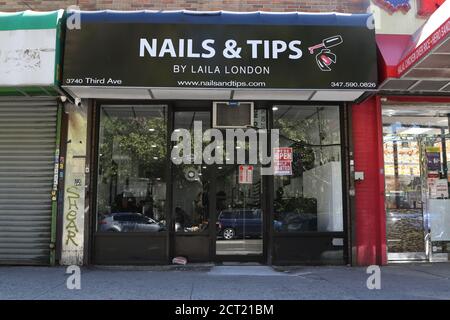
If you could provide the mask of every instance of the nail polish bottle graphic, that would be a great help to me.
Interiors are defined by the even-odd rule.
[[[333,54],[329,48],[334,47],[342,43],[344,41],[340,35],[336,35],[325,39],[319,44],[313,46],[308,48],[310,54],[314,54],[314,50],[321,49],[321,51],[315,56],[317,65],[318,65],[321,71],[331,71],[330,65],[333,63],[336,63],[337,59],[336,55],[334,53]]]
[[[328,49],[323,49],[321,52],[316,55],[316,62],[319,67],[322,71],[331,71],[330,65],[333,63],[336,63],[337,59],[336,60],[336,55],[333,53]]]
[[[342,43],[343,41],[342,37],[339,35],[335,35],[337,36],[334,36],[324,39],[321,43],[308,48],[308,49],[311,55],[312,54],[314,53],[314,50],[323,48],[327,49],[338,45]]]

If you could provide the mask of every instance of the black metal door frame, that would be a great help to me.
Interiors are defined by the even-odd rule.
[[[216,245],[217,235],[216,228],[212,228],[212,239],[211,239],[214,243],[214,250],[211,257],[213,262],[217,263],[230,262],[252,262],[265,264],[268,263],[267,258],[267,228],[266,226],[270,216],[267,206],[267,184],[266,186],[267,180],[264,178],[267,176],[261,176],[261,184],[263,192],[260,195],[260,201],[262,209],[263,218],[262,233],[263,248],[261,254],[239,255],[217,255],[216,250]],[[213,178],[213,191],[214,203],[216,203],[217,185],[216,183],[217,179],[216,179],[218,171],[218,165],[214,165]],[[212,216],[213,220],[212,225],[215,226],[217,221],[217,217],[216,206],[212,207],[213,214]]]
[[[212,171],[211,182],[209,190],[209,226],[208,231],[209,241],[209,262],[221,263],[229,261],[236,262],[250,262],[267,263],[267,249],[268,244],[267,240],[269,231],[267,229],[267,222],[269,219],[269,211],[267,207],[268,201],[266,201],[267,197],[267,180],[265,176],[262,177],[262,184],[263,194],[261,194],[261,202],[263,210],[263,252],[259,255],[216,255],[216,248],[217,231],[215,226],[217,222],[216,203],[216,199],[217,187],[216,180],[219,164],[208,165]],[[170,146],[170,135],[174,128],[175,112],[181,112],[206,111],[210,113],[212,122],[212,101],[199,102],[198,105],[188,103],[184,105],[183,101],[177,101],[175,106],[170,110],[169,117],[170,121],[168,137]],[[173,216],[173,187],[172,183],[173,179],[169,179],[170,198],[168,197],[170,204],[170,215],[171,221],[169,230],[169,241],[170,245],[169,260],[176,256],[175,245],[176,237],[203,237],[206,235],[193,233],[189,234],[176,234]],[[170,174],[172,178],[172,168]],[[171,163],[170,167],[175,166]]]

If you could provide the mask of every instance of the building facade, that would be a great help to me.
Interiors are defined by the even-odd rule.
[[[75,200],[89,207],[88,221],[82,221],[82,211],[76,215],[77,227],[70,218],[64,221],[62,258],[82,255],[80,224],[85,224],[84,237],[90,237],[88,258],[95,264],[131,264],[166,263],[179,256],[194,262],[217,261],[254,261],[279,264],[296,263],[347,263],[349,258],[348,215],[349,176],[348,157],[348,103],[360,99],[375,90],[377,81],[375,34],[368,26],[369,14],[240,13],[220,12],[100,12],[77,12],[67,20],[79,17],[82,22],[81,28],[66,31],[62,87],[69,95],[80,99],[80,108],[86,108],[86,117],[78,127],[87,128],[87,135],[79,141],[88,141],[72,159],[81,162],[79,176],[73,179],[66,171],[66,188],[78,189],[75,183],[85,177],[89,192],[84,200],[79,192],[74,197],[73,210],[80,209]],[[348,72],[350,65],[357,61],[362,67],[357,71]],[[266,162],[260,156],[268,151],[273,162]],[[363,49],[357,51],[348,49],[363,43]],[[71,201],[65,203],[65,216],[71,208]],[[89,168],[87,177],[83,167]]]
[[[450,60],[449,53],[450,1],[409,1],[409,6],[402,8],[392,8],[387,12],[381,7],[374,8],[377,27],[377,43],[380,53],[379,59],[380,79],[379,95],[367,103],[376,111],[378,127],[377,140],[382,142],[373,151],[380,155],[371,163],[375,167],[381,169],[384,174],[384,179],[379,176],[380,191],[384,191],[384,209],[379,214],[383,232],[379,238],[383,242],[380,249],[388,262],[403,261],[448,261],[449,200],[448,187],[448,150],[449,128],[448,117],[450,109],[449,91],[450,87]]]
[[[100,10],[125,10],[129,11],[142,10],[182,10],[205,11],[213,11],[222,10],[243,12],[262,11],[285,12],[330,12],[355,13],[365,13],[369,5],[369,0],[347,0],[343,1],[335,0],[326,1],[322,0],[315,1],[311,0],[266,0],[257,1],[251,0],[227,0],[223,1],[219,0],[125,0],[79,0],[75,1],[67,0],[41,1],[21,1],[5,0],[0,3],[1,11],[21,11],[25,10],[48,11],[64,8],[74,5],[78,6],[82,10],[87,10],[91,11]]]
[[[11,197],[10,180],[3,180],[0,198],[7,202],[6,213],[0,209],[4,239],[14,233],[16,238],[0,244],[0,254],[11,257],[30,252],[22,233],[41,236],[41,244],[31,246],[40,252],[40,263],[79,264],[168,264],[175,258],[192,262],[253,261],[270,264],[381,264],[401,260],[448,260],[446,200],[448,123],[444,123],[449,105],[445,69],[449,66],[444,44],[448,40],[444,3],[415,1],[77,1],[82,10],[116,9],[132,12],[96,11],[68,11],[63,20],[63,63],[56,69],[55,94],[37,94],[55,102],[57,115],[46,126],[55,125],[55,152],[51,161],[54,169],[48,177],[53,205],[37,210],[34,194],[23,198],[37,212],[33,219],[43,219],[39,214],[49,213],[45,224],[28,223],[30,212]],[[35,1],[25,9],[14,2],[2,1],[0,11],[48,10],[70,6],[70,1]],[[29,94],[22,89],[32,83],[18,85],[7,81],[1,103],[6,106],[7,123],[11,107],[25,103],[14,92]],[[404,59],[412,69],[430,54],[445,59],[424,63],[428,73],[421,76],[392,72]],[[424,29],[437,40],[434,51],[412,62],[408,55],[423,42]],[[30,176],[17,174],[9,168],[11,146],[6,145],[0,167],[6,179],[14,175],[14,185]],[[46,158],[23,147],[12,160],[29,161]],[[22,142],[26,129],[10,125],[21,130],[5,132],[5,143]],[[140,9],[189,9],[183,12],[144,12]],[[271,151],[271,164],[260,156]],[[0,263],[26,263],[4,258]],[[24,215],[10,220],[16,209]],[[320,14],[332,11],[352,14]],[[21,168],[37,170],[26,163]],[[439,76],[428,72],[440,69]],[[15,188],[20,195],[28,190]],[[211,10],[237,11],[241,14]]]

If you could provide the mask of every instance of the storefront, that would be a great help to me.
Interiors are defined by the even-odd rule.
[[[61,117],[61,108],[58,101],[59,93],[59,83],[61,28],[60,22],[63,15],[63,10],[41,13],[28,11],[15,13],[0,13],[0,264],[34,264],[47,265],[55,263],[57,200],[58,193],[60,149],[59,140]]]
[[[376,90],[377,78],[375,37],[370,15],[278,13],[176,12],[105,12],[74,12],[74,19],[80,18],[80,28],[68,29],[66,34],[62,88],[74,98],[76,106],[68,117],[78,117],[77,124],[69,128],[69,136],[77,134],[76,142],[85,146],[74,153],[68,145],[67,161],[79,161],[79,169],[72,175],[67,172],[62,262],[72,261],[96,264],[168,264],[175,257],[184,257],[190,262],[254,261],[277,264],[301,263],[322,264],[343,264],[351,261],[351,220],[350,208],[351,186],[349,105]]]
[[[448,261],[450,228],[448,217],[450,210],[450,203],[448,189],[448,166],[450,162],[449,122],[450,102],[392,102],[388,101],[383,106],[384,162],[385,160],[387,239],[388,259],[392,261],[405,260],[415,260]]]
[[[380,87],[380,105],[383,146],[381,151],[384,155],[386,235],[387,262],[406,261],[448,261],[450,250],[450,198],[449,194],[450,136],[449,132],[450,114],[450,1],[442,4],[412,36],[384,35],[377,38],[381,56],[380,63],[384,79]]]

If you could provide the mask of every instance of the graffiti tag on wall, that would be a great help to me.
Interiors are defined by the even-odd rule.
[[[79,204],[80,194],[78,188],[74,186],[67,188],[68,210],[65,216],[66,226],[65,224],[66,234],[65,244],[68,245],[71,243],[78,247],[79,245],[76,239],[79,232],[77,225],[77,215],[79,208]]]
[[[67,140],[67,151],[65,159],[65,172],[64,183],[65,183],[63,220],[62,225],[63,232],[61,240],[62,248],[60,263],[63,265],[79,265],[83,264],[84,244],[84,232],[85,216],[87,209],[85,206],[85,177],[86,155],[87,123],[87,108],[84,104],[79,108],[69,108],[69,118]]]

